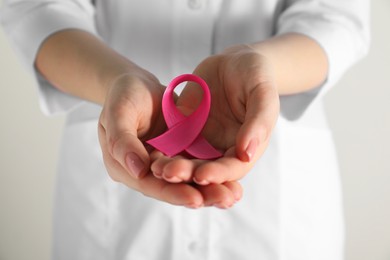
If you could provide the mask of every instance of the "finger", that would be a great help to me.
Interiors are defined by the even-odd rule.
[[[102,113],[106,113],[106,120],[100,119],[100,125],[106,130],[106,142],[108,146],[108,149],[113,158],[118,161],[127,172],[136,178],[142,178],[147,172],[149,168],[149,161],[150,163],[149,155],[144,146],[137,136],[138,122],[137,115],[139,112],[134,108],[124,106],[120,108],[116,107],[109,107]]]
[[[194,174],[194,182],[200,185],[207,185],[211,183],[217,184],[221,184],[230,181],[236,181],[240,179],[246,175],[250,170],[253,166],[253,162],[244,162],[239,159],[235,156],[235,149],[231,147],[223,157],[213,161],[209,161],[197,167]]]
[[[155,150],[150,153],[151,163],[150,168],[154,176],[159,179],[162,179],[162,173],[164,168],[165,162],[163,159],[164,158],[164,154],[161,152],[157,150]]]
[[[201,186],[203,185],[197,186],[198,190],[202,193],[204,201],[204,205],[207,206],[212,206],[217,207],[222,209],[226,209],[231,207],[233,206],[235,202],[235,198],[233,192],[227,187],[223,185],[219,184],[209,184],[211,185]]]
[[[201,193],[197,189],[190,185],[186,184],[172,184],[162,180],[156,179],[152,174],[148,174],[142,179],[136,179],[129,175],[119,162],[113,159],[107,148],[104,128],[99,127],[99,140],[101,144],[104,162],[110,176],[115,181],[120,182],[132,189],[136,190],[149,197],[175,205],[180,205],[191,208],[198,208],[203,206],[203,198]]]
[[[236,146],[229,149],[223,157],[211,162],[202,165],[197,168],[194,177],[194,181],[199,184],[204,185],[211,183],[223,183],[227,181],[235,181],[240,179],[248,173],[256,161],[265,150],[269,142],[269,138],[278,116],[279,110],[279,98],[274,86],[268,86],[264,82],[262,86],[255,87],[248,96],[248,100],[246,106],[246,113],[244,121],[236,137]]]
[[[108,150],[107,142],[106,137],[106,132],[104,128],[100,123],[98,126],[98,137],[101,148],[103,160],[104,163],[106,168],[109,175],[114,181],[119,182],[123,179],[121,171],[126,173],[126,172],[120,164],[115,160],[112,157]],[[133,185],[128,187],[133,188]]]
[[[235,202],[237,202],[241,200],[243,196],[243,191],[242,187],[240,183],[236,181],[231,181],[233,182],[226,182],[222,184],[229,189],[233,194],[234,196]]]
[[[239,159],[245,162],[251,161],[255,158],[258,158],[265,149],[259,149],[260,145],[262,148],[268,140],[278,117],[279,111],[279,97],[277,91],[272,82],[266,82],[252,89],[247,98],[246,109],[246,113],[243,125],[241,126],[236,138],[236,152]]]
[[[138,181],[138,190],[142,192],[144,195],[163,201],[167,202],[174,205],[181,205],[190,208],[198,208],[203,206],[204,204],[203,196],[197,189],[190,185],[185,183],[170,183],[163,180],[157,179],[151,174],[147,174],[144,178]]]
[[[201,160],[194,160],[188,159],[182,156],[176,156],[172,158],[168,157],[164,155],[160,152],[153,152],[151,156],[152,160],[151,169],[154,175],[158,178],[162,178],[169,182],[175,183],[192,181],[193,174],[197,166],[201,164]]]

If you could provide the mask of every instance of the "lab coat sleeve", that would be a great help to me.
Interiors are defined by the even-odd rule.
[[[66,29],[72,28],[87,31],[96,35],[96,30],[94,22],[94,8],[90,1],[86,0],[10,0],[4,0],[1,10],[0,17],[5,31],[20,57],[28,69],[34,76],[37,82],[41,109],[45,114],[50,115],[64,113],[81,104],[82,100],[64,93],[52,86],[36,69],[34,65],[37,53],[41,45],[47,37],[56,32]]]
[[[290,120],[295,120],[299,118],[311,104],[325,93],[330,87],[334,85],[347,69],[366,54],[368,50],[369,40],[369,0],[313,0],[309,1],[305,0],[290,0],[286,2],[286,7],[279,17],[276,28],[278,34],[293,32],[303,34],[315,40],[324,50],[327,55],[329,64],[328,74],[325,82],[320,86],[312,90],[306,92],[293,95],[281,96],[281,112],[284,117]]]

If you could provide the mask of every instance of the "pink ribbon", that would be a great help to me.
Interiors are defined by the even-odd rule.
[[[164,92],[162,103],[162,107],[163,115],[169,130],[159,136],[149,140],[146,142],[166,155],[171,157],[185,151],[190,155],[199,159],[214,159],[222,156],[222,153],[215,149],[201,134],[201,132],[207,120],[211,103],[211,95],[207,83],[201,78],[192,74],[183,74],[173,79]],[[199,84],[202,88],[204,93],[202,101],[196,110],[190,115],[186,117],[177,108],[174,101],[174,90],[181,82],[190,81]]]

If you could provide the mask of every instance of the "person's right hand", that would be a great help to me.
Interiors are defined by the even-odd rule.
[[[188,183],[170,183],[164,180],[156,178],[150,171],[150,154],[145,147],[143,142],[159,134],[165,130],[166,126],[163,119],[161,109],[161,102],[164,88],[153,75],[140,69],[140,72],[121,75],[111,82],[99,121],[98,132],[104,162],[109,175],[115,181],[123,183],[130,188],[138,191],[147,196],[176,205],[181,205],[192,208],[197,208],[204,205],[225,208],[232,206],[242,195],[242,188],[238,182],[228,182],[221,184],[214,184],[206,186],[200,186]]]

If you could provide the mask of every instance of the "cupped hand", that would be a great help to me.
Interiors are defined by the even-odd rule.
[[[109,88],[101,115],[99,119],[98,133],[104,161],[108,173],[113,180],[124,184],[130,188],[140,192],[147,196],[173,204],[196,208],[206,205],[212,205],[223,208],[229,207],[242,197],[242,187],[236,182],[203,186],[185,183],[174,184],[160,178],[156,178],[150,171],[150,154],[144,145],[144,141],[159,134],[166,128],[161,111],[161,101],[164,88],[152,74],[141,71],[141,73],[130,73],[119,76],[112,81]]]
[[[157,151],[153,156],[153,162],[151,168],[156,177],[173,183],[188,182],[194,182],[200,185],[219,184],[232,181],[237,181],[247,174],[266,149],[273,129],[276,123],[279,113],[279,97],[273,75],[272,67],[267,58],[249,46],[245,45],[240,45],[228,49],[218,55],[212,56],[206,59],[193,72],[204,79],[209,86],[212,99],[210,113],[202,134],[213,146],[220,150],[224,151],[224,156],[216,160],[206,160],[190,159],[179,156],[170,158]],[[187,115],[194,111],[202,99],[202,89],[194,83],[189,82],[177,100],[177,108]]]

